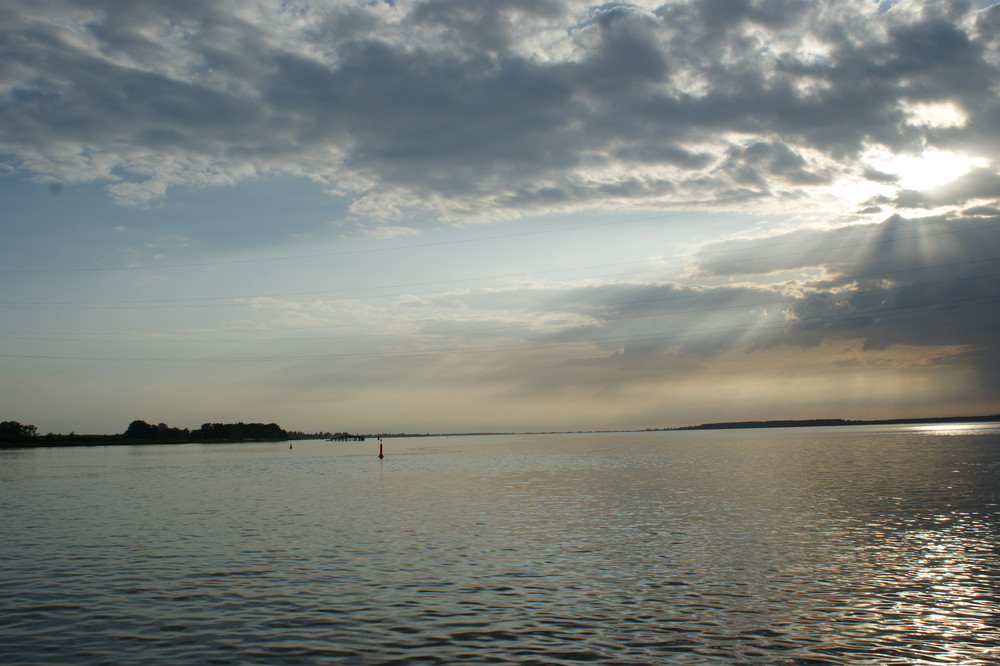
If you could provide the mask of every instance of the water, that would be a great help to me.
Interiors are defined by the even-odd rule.
[[[35,449],[0,451],[0,518],[4,535],[0,557],[0,662],[7,664],[123,664],[156,663],[259,664],[479,663],[742,664],[1000,664],[1000,426],[890,427],[387,439],[385,461],[376,459],[378,443],[288,443]]]

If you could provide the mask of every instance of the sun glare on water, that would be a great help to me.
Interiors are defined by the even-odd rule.
[[[911,432],[930,435],[945,435],[945,436],[995,433],[999,430],[996,423],[933,423],[929,424],[914,424],[903,428]]]

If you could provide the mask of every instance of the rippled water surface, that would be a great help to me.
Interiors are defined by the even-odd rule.
[[[0,550],[0,660],[3,664],[200,663],[222,664],[525,663],[967,664],[1000,662],[1000,428],[982,426],[888,427],[385,439],[386,460],[376,459],[378,442],[269,444],[67,448],[0,451],[2,546]]]

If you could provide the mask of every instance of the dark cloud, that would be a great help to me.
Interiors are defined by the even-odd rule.
[[[885,183],[893,183],[898,181],[898,175],[884,172],[868,166],[864,168],[864,177],[869,180]]]
[[[721,242],[706,247],[697,258],[703,276],[725,276],[729,280],[783,277],[783,282],[761,283],[774,290],[784,284],[789,297],[781,307],[788,315],[787,325],[774,329],[765,344],[815,345],[829,339],[863,339],[865,350],[883,350],[894,346],[943,347],[965,350],[953,360],[979,359],[969,366],[978,373],[984,384],[996,387],[1000,378],[994,375],[1000,358],[1000,307],[1000,218],[993,209],[984,208],[958,217],[932,217],[912,219],[894,216],[881,223],[829,230],[799,231],[763,239]],[[752,288],[739,293],[739,298],[752,299]]]
[[[768,190],[773,184],[779,187],[783,184],[798,185],[811,185],[826,182],[827,178],[811,170],[806,160],[783,143],[754,142],[750,146],[731,149],[719,169],[729,175],[735,183],[764,191]]]

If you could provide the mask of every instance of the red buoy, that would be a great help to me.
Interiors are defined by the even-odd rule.
[[[379,459],[383,459],[384,458],[382,444],[381,439],[380,441],[380,445],[378,457]]]

